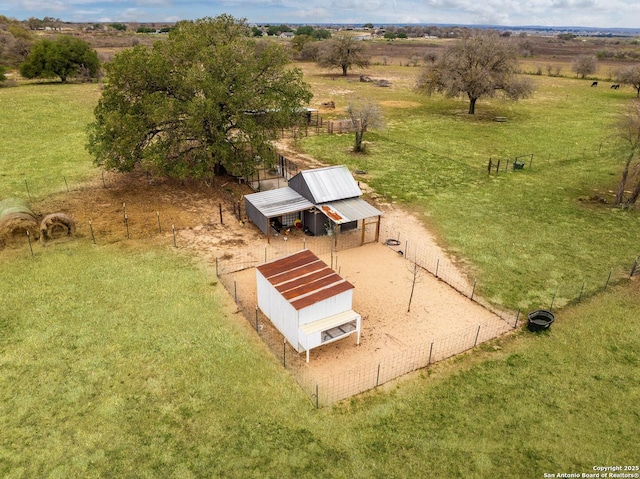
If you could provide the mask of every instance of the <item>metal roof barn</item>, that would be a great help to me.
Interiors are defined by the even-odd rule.
[[[381,211],[371,205],[361,198],[348,198],[350,199],[339,200],[315,206],[335,223],[340,224],[382,215]]]
[[[361,196],[362,192],[357,183],[346,166],[341,165],[302,171],[289,180],[289,186],[313,203],[317,204]]]
[[[309,351],[314,348],[346,337],[355,332],[357,336],[357,345],[360,341],[361,316],[352,309],[352,303],[354,286],[335,272],[325,263],[309,250],[304,250],[259,266],[256,273],[258,305],[263,312],[297,352],[306,351],[307,363],[309,359]]]
[[[289,187],[283,187],[283,188],[245,195],[245,208],[247,216],[265,235],[269,236],[269,219],[314,208],[313,204]]]

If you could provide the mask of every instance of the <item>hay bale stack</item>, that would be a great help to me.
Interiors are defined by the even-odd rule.
[[[40,225],[41,239],[45,241],[48,240],[53,240],[60,239],[74,235],[76,228],[75,221],[67,215],[62,213],[53,213],[44,217]]]
[[[0,245],[25,241],[27,231],[33,239],[38,239],[40,232],[36,216],[26,201],[18,198],[8,198],[0,201]]]

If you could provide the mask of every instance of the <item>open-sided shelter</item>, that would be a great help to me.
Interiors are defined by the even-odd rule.
[[[353,292],[354,286],[339,275],[309,250],[303,250],[297,253],[257,266],[257,286],[258,306],[297,352],[306,351],[306,360],[309,361],[309,353],[311,349],[345,338],[353,333],[357,333],[357,344],[360,344],[361,316],[352,309]]]
[[[248,218],[255,224],[269,237],[271,224],[284,227],[291,226],[298,220],[307,233],[319,236],[357,228],[358,221],[362,221],[363,239],[364,243],[365,220],[376,217],[376,242],[378,238],[381,212],[361,198],[362,191],[346,166],[331,166],[329,167],[301,171],[290,179],[289,187],[246,195],[245,200],[245,208]]]

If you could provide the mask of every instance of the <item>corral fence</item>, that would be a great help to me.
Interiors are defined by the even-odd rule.
[[[460,273],[453,263],[438,250],[415,241],[410,236],[383,227],[380,231],[380,241],[408,261],[439,279],[461,294],[492,312],[502,320],[470,327],[451,333],[432,338],[421,345],[375,359],[370,363],[341,371],[335,374],[321,376],[311,371],[306,363],[304,354],[297,353],[257,307],[257,299],[238,291],[234,273],[298,251],[307,247],[319,255],[330,254],[332,268],[339,271],[338,260],[334,253],[361,245],[358,231],[342,233],[339,238],[325,237],[315,237],[301,241],[283,241],[235,251],[232,256],[216,259],[216,270],[221,282],[232,295],[239,309],[277,359],[293,376],[316,407],[323,407],[382,385],[400,376],[462,353],[516,329],[527,322],[527,317],[519,312],[499,310],[477,295],[477,281],[470,281]],[[601,283],[587,287],[585,283],[564,286],[571,302],[578,302],[587,296],[606,290],[609,285],[635,275],[640,275],[640,257],[637,257],[630,269],[611,270],[605,274]],[[549,310],[554,308],[560,288],[549,299]]]
[[[233,297],[237,306],[259,336],[285,368],[291,372],[301,387],[317,407],[325,406],[376,387],[407,373],[461,353],[516,328],[520,314],[491,310],[503,320],[490,324],[481,324],[450,334],[433,338],[421,346],[383,357],[372,363],[346,370],[330,376],[319,376],[310,371],[303,355],[296,352],[257,307],[257,298],[240,292],[234,274],[247,269],[306,248],[312,249],[316,254],[329,254],[332,268],[339,270],[338,260],[334,253],[359,246],[361,237],[359,231],[350,231],[335,237],[315,237],[298,241],[273,242],[263,246],[246,248],[216,259],[216,271],[221,282]],[[438,253],[411,241],[408,237],[394,233],[393,241],[389,241],[390,232],[382,229],[380,237],[382,242],[421,268],[433,274],[459,292],[477,302],[479,298],[474,295],[475,286],[468,283],[444,257],[438,260]]]

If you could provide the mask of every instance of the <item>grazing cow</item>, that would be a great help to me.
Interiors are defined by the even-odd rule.
[[[610,88],[613,89],[617,89],[615,90],[619,89],[620,85],[621,84],[612,84]]]
[[[598,83],[598,81],[594,81],[591,85],[591,87],[597,87]]]

